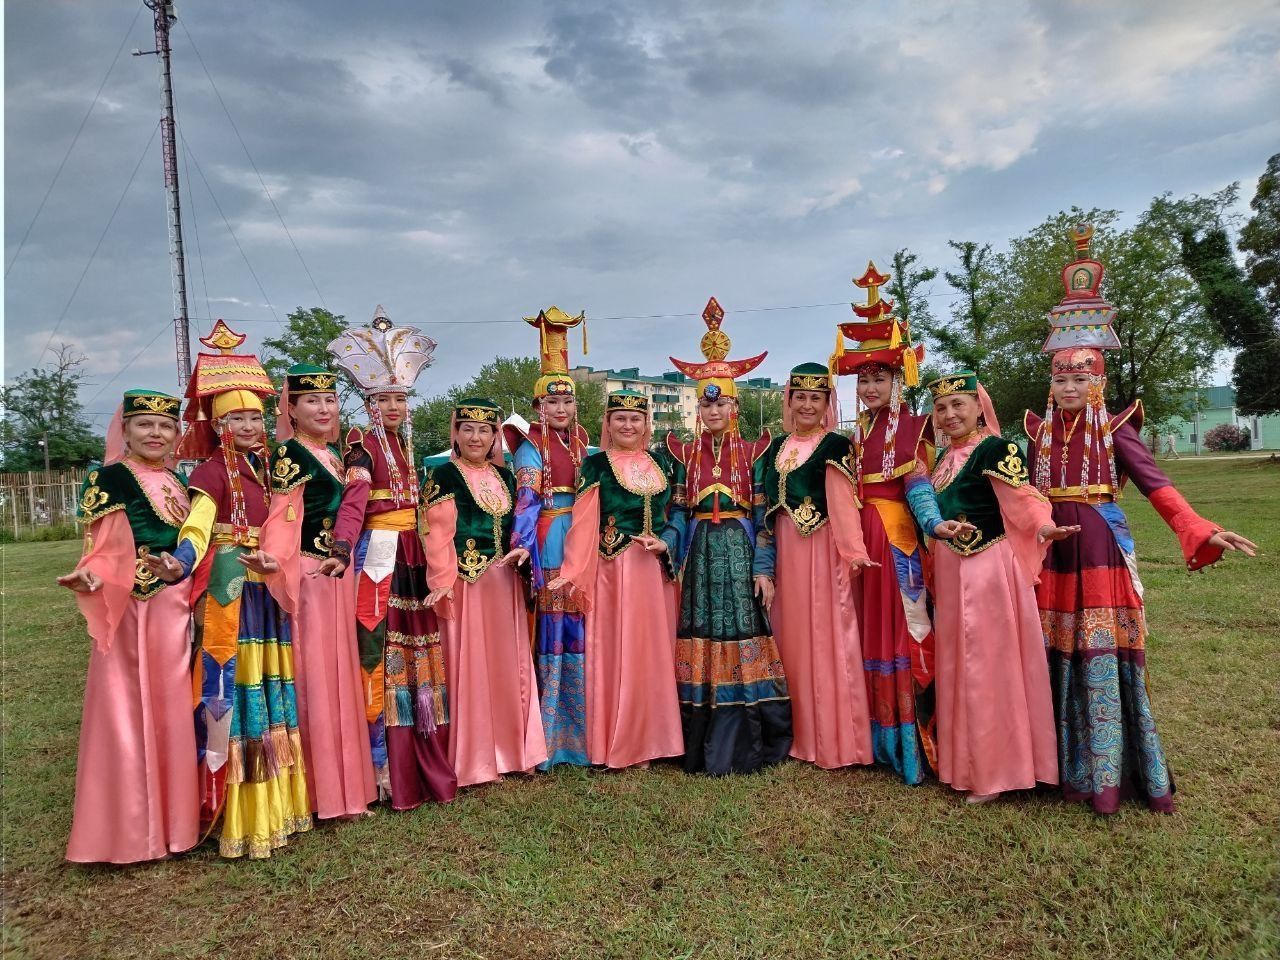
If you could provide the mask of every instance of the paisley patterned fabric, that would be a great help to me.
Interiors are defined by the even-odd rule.
[[[1052,544],[1036,595],[1047,645],[1057,727],[1062,789],[1068,799],[1088,801],[1098,813],[1113,813],[1125,797],[1141,798],[1154,811],[1172,812],[1174,785],[1156,727],[1146,684],[1145,617],[1136,570],[1131,563],[1132,543],[1117,505],[1056,501],[1052,507],[1055,524],[1082,526],[1079,535]]]

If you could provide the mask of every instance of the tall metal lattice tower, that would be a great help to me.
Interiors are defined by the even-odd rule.
[[[176,19],[172,3],[167,0],[143,0],[154,15],[155,53],[159,58],[162,95],[161,141],[165,185],[169,248],[172,270],[172,287],[179,390],[185,392],[191,371],[190,332],[185,261],[180,200],[171,64],[170,27]]]

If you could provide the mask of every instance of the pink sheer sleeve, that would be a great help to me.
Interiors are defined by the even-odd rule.
[[[264,577],[269,590],[284,611],[291,616],[296,616],[301,578],[301,526],[304,508],[302,487],[298,487],[285,494],[272,494],[268,518],[260,533],[260,550],[277,561],[280,570]]]
[[[1038,584],[1049,542],[1040,540],[1039,531],[1043,526],[1054,526],[1051,505],[1030,483],[1015,487],[1004,482],[992,479],[991,484],[997,496],[1008,540],[1012,546],[1019,569],[1031,585]]]
[[[848,477],[832,465],[827,465],[825,477],[827,507],[837,551],[846,566],[856,559],[869,559],[862,536],[857,500],[854,488]]]
[[[450,588],[458,578],[458,559],[454,543],[457,521],[457,509],[454,500],[444,500],[431,505],[427,512],[427,532],[425,540],[425,548],[428,572],[427,577],[428,586],[431,591]],[[446,619],[453,619],[451,600],[444,598],[434,607],[437,615]]]
[[[576,589],[580,607],[590,612],[599,558],[600,516],[601,512],[599,487],[595,486],[579,496],[573,508],[571,525],[566,537],[564,548],[564,557],[560,575]]]
[[[102,586],[93,593],[76,592],[77,603],[100,653],[108,653],[115,633],[129,604],[136,566],[135,546],[131,528],[125,511],[117,510],[92,523],[86,534],[86,551],[75,569],[88,569],[102,580]]]

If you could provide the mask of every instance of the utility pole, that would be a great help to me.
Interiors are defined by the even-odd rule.
[[[176,19],[172,3],[167,0],[144,0],[145,5],[153,11],[156,49],[152,51],[133,51],[134,56],[155,54],[159,56],[162,102],[161,135],[172,282],[174,322],[179,390],[185,392],[191,371],[190,338],[185,261],[181,216],[171,64],[170,27]]]

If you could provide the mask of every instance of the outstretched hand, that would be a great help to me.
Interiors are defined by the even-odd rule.
[[[443,600],[453,598],[453,588],[451,586],[432,590],[427,596],[425,601],[426,607],[434,607]]]
[[[260,575],[275,573],[279,571],[279,564],[273,556],[262,551],[258,550],[237,557],[238,561],[249,570]]]
[[[77,592],[93,593],[100,589],[102,585],[102,579],[86,567],[76,570],[69,574],[57,577],[57,584]]]
[[[866,557],[859,557],[853,559],[850,563],[850,571],[852,576],[856,578],[860,575],[863,569],[870,568],[877,568],[881,566],[880,563],[873,561]]]
[[[661,539],[652,535],[641,535],[633,538],[641,543],[645,550],[654,554],[661,554],[667,552],[668,548],[666,543]]]
[[[172,584],[180,580],[183,575],[183,566],[169,552],[163,552],[158,555],[148,554],[140,559],[143,565],[154,575],[166,583]]]
[[[341,577],[346,569],[347,564],[339,558],[333,557],[329,557],[321,562],[317,568],[309,576],[314,577],[318,576]]]
[[[1208,542],[1213,546],[1226,550],[1243,552],[1248,557],[1256,556],[1257,548],[1256,544],[1242,536],[1230,531],[1220,531],[1212,536]]]
[[[945,520],[935,525],[932,532],[936,539],[950,539],[960,535],[974,532],[977,528],[973,524],[957,520]]]
[[[498,561],[498,565],[503,566],[519,567],[529,560],[531,554],[527,549],[518,547],[511,550]]]
[[[1056,526],[1048,525],[1040,528],[1038,532],[1039,536],[1042,541],[1060,541],[1080,531],[1081,527],[1078,525]]]

